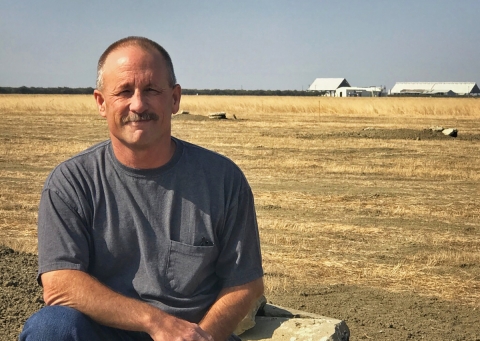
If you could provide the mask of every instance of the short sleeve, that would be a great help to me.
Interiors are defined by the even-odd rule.
[[[46,272],[63,269],[72,269],[76,270],[87,271],[89,263],[89,240],[88,231],[86,227],[85,220],[80,215],[76,206],[69,202],[57,191],[50,189],[44,189],[42,193],[39,207],[38,222],[38,247],[39,263],[38,280],[40,284],[40,275]]]
[[[260,242],[254,203],[253,195],[248,184],[244,183],[233,205],[228,209],[222,236],[220,240],[220,253],[218,258],[216,270],[217,274],[222,280],[222,287],[229,287],[241,285],[247,283],[263,276]]]

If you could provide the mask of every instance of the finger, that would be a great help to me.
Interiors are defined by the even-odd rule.
[[[214,341],[213,337],[207,332],[201,328],[199,327],[198,326],[199,331],[198,331],[201,337],[202,337],[202,341],[204,340],[207,341]]]

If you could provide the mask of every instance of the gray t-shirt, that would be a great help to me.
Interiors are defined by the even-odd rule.
[[[199,322],[212,304],[222,288],[245,284],[262,276],[261,253],[252,192],[241,170],[227,158],[192,144],[173,138],[176,145],[175,154],[167,164],[157,169],[140,170],[126,167],[115,158],[110,140],[92,147],[56,167],[47,179],[41,197],[38,220],[39,274],[60,269],[74,269],[87,272],[115,291],[127,296],[145,301],[171,314],[193,322]]]

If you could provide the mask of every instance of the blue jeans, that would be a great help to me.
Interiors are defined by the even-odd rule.
[[[19,337],[19,341],[113,341],[152,341],[152,339],[147,333],[127,331],[109,327],[99,324],[75,309],[63,306],[46,306],[34,314],[27,320]],[[242,341],[239,337],[235,335],[231,335],[228,341]]]
[[[127,331],[104,326],[95,322],[87,316],[72,308],[61,306],[46,306],[31,316],[26,322],[19,338],[20,341],[50,341],[54,340],[63,341],[126,341],[153,341],[147,333]]]

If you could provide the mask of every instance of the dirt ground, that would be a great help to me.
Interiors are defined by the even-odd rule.
[[[32,254],[20,253],[0,245],[0,341],[12,341],[17,339],[23,324],[30,315],[41,307],[43,302],[41,289],[36,282],[37,256]]]
[[[480,340],[480,312],[468,306],[439,300],[435,298],[425,297],[410,293],[393,293],[366,288],[342,285],[326,286],[311,285],[312,287],[299,287],[279,296],[267,296],[270,303],[345,320],[351,331],[351,340]],[[41,289],[36,282],[37,255],[21,253],[0,245],[0,318],[0,341],[9,341],[16,340],[26,319],[43,305]]]

